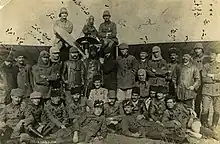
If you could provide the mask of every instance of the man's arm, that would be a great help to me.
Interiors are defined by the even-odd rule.
[[[204,65],[202,71],[202,77],[203,83],[210,83],[210,84],[214,83],[213,79],[212,78],[207,76],[208,72],[208,65]]]
[[[117,25],[114,23],[112,23],[112,31],[110,35],[107,37],[111,39],[112,38],[118,37],[117,36]]]
[[[106,38],[106,33],[101,30],[103,30],[103,26],[102,23],[99,27],[99,33],[98,34],[100,38]]]

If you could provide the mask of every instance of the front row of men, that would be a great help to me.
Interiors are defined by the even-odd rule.
[[[20,89],[13,89],[11,92],[12,103],[8,104],[3,110],[0,116],[0,130],[2,142],[20,141],[22,143],[31,143],[31,141],[44,140],[48,137],[55,139],[57,143],[78,142],[83,142],[87,143],[93,141],[94,139],[103,140],[105,139],[108,133],[112,133],[121,134],[130,137],[136,137],[138,138],[145,137],[170,141],[197,140],[204,136],[217,138],[214,132],[202,127],[200,121],[197,119],[194,111],[185,105],[177,103],[175,99],[169,96],[167,88],[162,86],[150,86],[150,95],[145,99],[140,98],[140,88],[136,87],[132,88],[132,94],[131,99],[126,99],[120,103],[117,100],[115,90],[109,90],[106,101],[104,98],[90,98],[86,99],[81,93],[82,92],[81,87],[73,88],[68,96],[68,100],[72,100],[70,103],[66,103],[66,99],[67,95],[64,96],[59,89],[53,89],[51,92],[51,97],[46,103],[42,102],[42,94],[39,92],[32,92],[29,99],[24,99],[24,92]]]

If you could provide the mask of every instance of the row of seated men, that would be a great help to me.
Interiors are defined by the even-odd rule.
[[[150,96],[146,99],[140,98],[140,88],[136,87],[132,87],[132,94],[131,99],[126,99],[121,102],[117,102],[116,93],[114,90],[109,90],[108,94],[106,99],[92,95],[87,99],[82,93],[82,89],[80,87],[72,88],[69,96],[64,95],[59,89],[52,89],[50,99],[45,102],[42,102],[42,93],[35,91],[31,93],[30,98],[24,98],[24,91],[18,88],[11,91],[12,103],[8,104],[2,111],[0,116],[1,128],[1,141],[4,143],[22,142],[20,143],[35,143],[44,140],[52,139],[59,143],[77,142],[88,143],[96,139],[103,142],[109,133],[114,133],[124,135],[129,137],[158,139],[166,141],[182,142],[185,141],[187,142],[196,141],[203,137],[210,137],[217,138],[216,134],[202,126],[194,111],[184,104],[176,102],[175,97],[169,96],[167,87],[161,86],[150,86]],[[100,83],[100,79],[93,82]],[[98,86],[94,89],[101,88]]]

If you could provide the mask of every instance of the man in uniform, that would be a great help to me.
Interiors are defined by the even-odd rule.
[[[140,59],[138,69],[143,69],[147,70],[148,68],[148,61],[147,56],[148,58],[148,54],[145,50],[144,52],[144,49],[141,49],[140,54]]]
[[[161,50],[159,46],[154,46],[152,49],[152,57],[148,62],[148,64],[149,68],[147,74],[148,72],[149,78],[149,83],[152,85],[157,85],[155,86],[161,85],[165,85],[167,84],[165,78],[167,74],[168,70],[167,72],[167,64],[166,60],[163,59],[161,54]]]
[[[51,67],[49,59],[49,53],[46,51],[44,50],[40,52],[40,56],[39,56],[37,64],[36,63],[33,67],[32,65],[32,83],[33,91],[36,91],[41,92],[42,96],[43,99],[46,100],[50,98],[50,82],[51,71]]]
[[[159,124],[161,124],[162,116],[164,112],[166,109],[166,107],[165,98],[168,92],[168,91],[167,87],[162,86],[158,86],[156,90],[156,98],[152,99],[152,100],[149,106],[149,113],[150,119],[151,119],[155,122]]]
[[[16,65],[17,66],[19,71],[17,75],[17,80],[18,88],[22,89],[25,93],[25,98],[29,97],[29,96],[32,91],[30,76],[31,71],[31,67],[28,63],[27,65],[27,60],[25,56],[20,54],[20,55],[17,56],[16,59],[17,62]]]
[[[210,62],[204,65],[203,69],[202,70],[203,88],[202,91],[203,96],[202,99],[202,110],[201,121],[203,125],[203,126],[208,127],[208,120],[209,110],[211,102],[212,102],[214,111],[212,120],[212,127],[215,128],[216,128],[217,125],[219,120],[220,112],[220,63],[216,61],[216,53],[211,53],[210,57]]]
[[[88,19],[88,21],[86,25],[85,24],[82,31],[86,37],[90,37],[97,38],[98,34],[98,32],[94,25],[94,16],[91,15]]]
[[[61,18],[55,22],[53,26],[54,31],[55,35],[55,38],[54,45],[57,45],[57,47],[59,50],[63,47],[68,47],[68,45],[64,42],[62,40],[56,32],[54,28],[58,26],[59,27],[65,30],[70,34],[71,34],[73,30],[73,26],[72,22],[71,22],[67,19],[68,13],[67,8],[63,7],[60,10],[59,17]]]
[[[140,97],[142,100],[146,100],[149,96],[149,88],[150,86],[147,80],[146,76],[147,74],[146,75],[146,70],[144,69],[139,69],[138,72],[138,81],[136,83],[136,87],[139,87],[140,89]]]
[[[104,23],[100,24],[99,29],[99,37],[101,40],[103,44],[101,51],[102,51],[101,53],[101,57],[103,57],[103,52],[106,47],[110,48],[113,55],[115,55],[115,49],[114,49],[118,43],[117,34],[117,27],[115,23],[111,21],[110,20],[110,16],[111,18],[110,12],[107,10],[105,10],[103,14]]]
[[[103,114],[104,109],[103,105],[104,105],[103,101],[100,101],[98,100],[94,102],[94,107],[92,113],[88,113],[86,114],[81,117],[80,118],[77,123],[78,125],[78,129],[76,125],[74,128],[74,131],[73,142],[77,143],[78,142],[83,142],[87,143],[91,142],[96,139],[99,141],[103,141],[105,137],[106,139],[107,133],[106,122],[105,118]]]
[[[19,138],[21,133],[24,133],[24,126],[25,120],[24,122],[25,115],[26,103],[22,101],[22,99],[24,96],[24,92],[22,89],[16,88],[18,89],[12,89],[10,94],[12,99],[12,102],[9,104],[1,111],[0,118],[1,128],[0,126],[1,136],[1,142],[3,142],[3,143],[10,139],[14,139]]]
[[[200,73],[200,76],[201,80],[199,86],[199,87],[196,92],[197,93],[195,101],[195,110],[197,114],[198,117],[200,117],[201,108],[202,96],[202,88],[203,80],[201,74],[203,67],[204,62],[204,58],[208,57],[205,55],[204,54],[204,48],[202,44],[203,43],[196,43],[193,50],[194,50],[195,55],[193,59],[193,63],[198,69]]]
[[[121,51],[122,56],[118,56],[117,59],[118,66],[117,77],[117,97],[120,102],[121,102],[125,99],[131,98],[131,95],[132,87],[136,86],[135,85],[135,77],[137,72],[138,64],[138,63],[135,57],[131,55],[129,55],[128,51],[129,47],[127,44],[123,43],[119,45],[120,53]]]
[[[173,77],[175,88],[177,88],[177,100],[189,106],[189,107],[194,109],[194,101],[196,97],[195,89],[196,90],[197,90],[199,86],[200,80],[200,76],[198,68],[192,64],[192,59],[190,55],[188,54],[184,54],[183,57],[183,63],[179,69],[176,67],[174,71]]]
[[[46,126],[44,127],[43,132],[42,132],[44,136],[48,135],[49,134],[53,134],[57,132],[58,130],[66,128],[66,127],[68,123],[68,115],[66,111],[66,109],[62,100],[61,99],[61,93],[59,89],[52,89],[51,94],[51,100],[47,101],[47,102],[44,107],[45,113],[48,120],[48,122]]]
[[[85,83],[85,77],[86,75],[85,66],[82,60],[80,60],[80,56],[79,52],[76,47],[71,47],[73,48],[70,48],[69,60],[64,63],[64,66],[62,74],[62,79],[65,84],[66,94],[66,102],[68,103],[70,102],[69,97],[71,88],[82,87],[82,89]]]

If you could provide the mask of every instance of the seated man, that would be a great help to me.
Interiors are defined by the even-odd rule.
[[[108,95],[108,102],[104,104],[104,114],[106,118],[107,122],[108,130],[112,132],[115,132],[117,129],[117,125],[120,120],[121,120],[120,109],[120,104],[117,100],[116,95],[116,91],[114,90],[109,90]]]
[[[74,127],[74,131],[73,142],[77,143],[78,142],[83,142],[88,143],[94,140],[95,139],[97,139],[102,141],[107,135],[107,131],[105,118],[103,114],[104,110],[103,108],[104,102],[99,100],[96,100],[94,103],[94,107],[92,113],[88,113],[85,115],[84,115],[77,121],[78,127],[77,129],[77,126]]]
[[[22,100],[24,96],[24,92],[22,89],[18,89],[12,89],[10,94],[12,99],[12,102],[6,106],[5,107],[2,111],[0,115],[0,142],[2,143],[6,143],[9,139],[17,141],[20,137],[20,142],[22,142],[22,137],[24,132],[25,122],[24,118],[25,118],[26,103],[22,101]]]
[[[48,122],[46,126],[44,127],[43,131],[43,135],[45,136],[49,134],[53,134],[57,132],[60,129],[65,129],[68,123],[68,115],[65,108],[64,104],[61,99],[61,94],[60,90],[56,89],[52,89],[51,94],[51,100],[47,101],[44,108],[47,119],[48,117]]]
[[[158,86],[156,90],[156,98],[154,98],[151,102],[149,106],[149,113],[150,119],[153,119],[151,120],[160,124],[162,119],[162,116],[165,110],[166,110],[165,97],[168,92],[166,87],[160,86]]]

